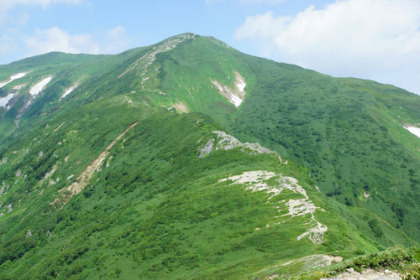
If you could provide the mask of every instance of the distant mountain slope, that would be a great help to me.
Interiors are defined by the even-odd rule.
[[[242,137],[247,140],[257,141],[280,152],[291,159],[304,163],[313,178],[324,193],[351,207],[363,207],[372,210],[397,227],[401,228],[414,238],[419,240],[420,229],[417,220],[419,216],[420,172],[420,139],[410,133],[403,127],[407,124],[417,124],[420,119],[420,97],[389,86],[383,86],[372,82],[324,77],[320,75],[301,70],[294,73],[277,66],[276,68],[260,69],[255,73],[260,73],[260,79],[270,79],[270,75],[277,77],[270,82],[259,82],[231,126],[234,134]]]
[[[403,127],[420,127],[420,97],[394,87],[356,79],[337,79],[295,66],[275,62],[242,54],[216,39],[188,33],[172,37],[155,45],[131,50],[115,56],[95,56],[54,53],[27,59],[0,67],[0,279],[190,279],[231,279],[264,277],[296,259],[312,259],[312,265],[380,250],[396,244],[417,245],[419,241],[420,139]]]

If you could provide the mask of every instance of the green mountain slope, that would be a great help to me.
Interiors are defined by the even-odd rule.
[[[64,279],[74,275],[91,279],[121,276],[125,278],[164,278],[241,277],[282,261],[317,253],[332,253],[338,250],[342,256],[350,256],[359,251],[374,251],[378,248],[371,239],[355,231],[336,211],[336,205],[328,203],[323,195],[310,185],[311,181],[294,166],[282,163],[275,153],[259,153],[250,148],[237,147],[227,150],[216,148],[229,146],[228,140],[211,132],[219,127],[202,114],[181,115],[166,110],[146,108],[137,103],[134,96],[127,102],[124,95],[81,107],[77,112],[67,113],[40,125],[26,136],[32,141],[22,138],[13,146],[17,151],[6,152],[8,163],[2,166],[7,191],[2,196],[3,201],[1,266],[6,278],[37,279],[60,277]],[[108,145],[133,123],[137,123],[112,148],[81,192],[69,199],[68,189]],[[201,150],[212,138],[216,142],[213,151],[199,158]],[[244,178],[242,183],[230,177],[257,174],[257,179]],[[248,188],[267,183],[267,190],[253,191]],[[291,178],[297,178],[306,191],[301,191]],[[300,208],[289,209],[293,202]],[[39,131],[44,131],[42,141],[39,137]],[[105,125],[116,118],[112,125]],[[72,120],[62,124],[63,119]]]
[[[310,169],[311,175],[324,193],[351,207],[362,207],[374,211],[396,227],[401,228],[418,241],[420,232],[417,220],[419,216],[420,158],[420,140],[403,128],[405,123],[412,123],[419,119],[420,98],[412,95],[402,98],[406,93],[390,87],[384,88],[365,81],[369,89],[355,91],[358,85],[347,80],[334,80],[328,77],[315,77],[308,72],[302,79],[270,84],[255,89],[232,126],[235,135],[243,136],[243,139],[257,141],[303,163]],[[385,95],[389,96],[386,102],[380,99]],[[397,95],[399,99],[391,100],[391,95]],[[405,107],[401,100],[412,105]]]
[[[233,134],[246,141],[258,142],[279,152],[287,158],[300,162],[308,168],[312,177],[324,193],[349,206],[367,208],[380,215],[395,227],[402,229],[414,239],[419,240],[420,224],[416,221],[419,216],[420,140],[403,127],[408,124],[417,124],[420,119],[420,100],[418,96],[393,87],[355,79],[337,79],[294,66],[272,62],[244,55],[232,49],[228,49],[221,43],[213,39],[199,38],[159,57],[162,67],[159,88],[171,98],[183,102],[190,110],[203,112],[229,127]],[[240,74],[246,83],[245,101],[237,109],[225,100],[222,106],[217,99],[224,96],[215,94],[214,81],[234,89],[236,72]],[[201,88],[194,87],[193,80],[201,81]]]
[[[419,152],[420,140],[406,130],[403,125],[416,125],[419,121],[419,97],[393,87],[355,79],[337,79],[297,67],[245,55],[212,38],[189,34],[182,34],[148,47],[134,49],[115,56],[93,56],[53,53],[24,60],[0,67],[0,101],[13,93],[13,98],[1,107],[0,168],[0,279],[238,279],[266,276],[276,271],[293,274],[300,270],[286,265],[291,261],[309,256],[314,265],[327,262],[333,255],[347,258],[384,249],[395,244],[416,245],[419,239]],[[49,81],[34,95],[34,85],[49,77]],[[9,78],[19,73],[27,74],[14,80]]]

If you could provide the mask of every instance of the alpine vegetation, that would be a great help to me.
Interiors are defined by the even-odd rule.
[[[117,55],[77,55],[53,52],[0,66],[0,279],[314,279],[372,274],[419,278],[420,204],[420,97],[396,87],[353,78],[335,78],[296,66],[245,55],[214,38],[188,33],[172,37],[154,45],[132,49]]]

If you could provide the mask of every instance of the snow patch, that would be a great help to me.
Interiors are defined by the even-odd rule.
[[[14,95],[15,94],[11,93],[9,94],[5,97],[0,97],[0,107],[3,107],[7,109],[8,108],[8,104],[11,99],[13,99]]]
[[[52,76],[48,76],[50,77],[45,78],[36,84],[30,89],[29,93],[34,97],[38,95],[52,79]]]
[[[231,96],[231,103],[235,105],[237,107],[239,107],[243,101],[241,98],[233,94]]]
[[[76,89],[78,85],[76,84],[72,86],[65,90],[60,99],[62,99],[69,95],[72,92]]]
[[[21,89],[25,86],[23,83],[22,85],[18,85],[13,88],[13,90],[17,91]]]
[[[288,213],[274,218],[278,219],[283,219],[289,215],[291,219],[298,217],[310,215],[309,222],[305,223],[307,226],[307,230],[296,238],[299,240],[306,237],[315,244],[321,244],[324,240],[324,233],[327,231],[328,227],[322,224],[316,219],[314,214],[317,209],[322,209],[314,205],[314,204],[309,198],[304,188],[298,184],[298,180],[294,178],[285,176],[273,172],[258,170],[260,171],[247,171],[240,175],[237,175],[218,180],[219,183],[231,181],[230,185],[243,185],[246,190],[250,190],[253,192],[263,191],[270,195],[266,203],[270,203],[273,198],[280,195],[283,190],[288,190],[300,194],[305,197],[302,199],[289,199],[288,201],[282,200],[277,202],[278,206],[274,207],[280,211],[288,210]],[[280,221],[273,224],[276,225],[282,224],[285,221]],[[261,230],[259,228],[255,230]],[[265,226],[269,227],[270,225]]]
[[[3,82],[0,82],[0,88],[1,88],[6,85],[10,83],[15,80],[22,78],[28,73],[26,72],[23,72],[13,75],[7,80]]]
[[[19,73],[14,75],[9,78],[12,80],[14,80],[22,78],[28,73],[24,72],[21,72],[23,73]]]
[[[420,138],[420,128],[414,126],[406,125],[403,127],[408,130],[410,132],[416,136]]]
[[[221,85],[218,81],[213,80],[211,81],[213,85],[217,88],[220,94],[226,98],[226,99],[237,107],[239,107],[242,103],[245,97],[246,93],[245,91],[246,85],[245,79],[237,72],[235,72],[235,87],[233,88],[226,86]]]
[[[246,94],[245,93],[246,83],[243,77],[237,72],[235,72],[235,80],[236,78],[235,84],[240,93]]]

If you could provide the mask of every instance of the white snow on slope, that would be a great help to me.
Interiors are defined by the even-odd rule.
[[[64,98],[77,88],[78,85],[76,85],[78,84],[74,85],[70,87],[65,91],[61,97],[62,100]]]
[[[22,72],[11,76],[10,78],[12,81],[18,79],[22,78],[28,73],[24,72]]]
[[[36,84],[30,89],[29,93],[34,97],[40,93],[48,83],[52,80],[52,76],[48,76],[50,77],[45,78]]]
[[[229,102],[233,104],[237,107],[239,107],[243,101],[245,97],[246,93],[245,91],[246,83],[243,77],[237,72],[235,72],[235,87],[233,88],[226,86],[221,85],[218,81],[213,80],[211,81],[213,85],[217,88],[220,94],[226,98]]]
[[[235,95],[231,95],[231,101],[230,99],[231,103],[232,103],[237,107],[239,107],[243,101],[243,100]]]
[[[7,105],[9,102],[14,96],[15,95],[11,93],[9,94],[5,97],[0,97],[0,107],[8,108],[7,107]]]
[[[235,74],[235,80],[236,78],[235,84],[240,93],[245,94],[245,91],[246,83],[243,77],[237,72]]]
[[[0,88],[1,88],[6,85],[15,80],[22,78],[28,73],[24,72],[21,72],[23,73],[19,73],[11,76],[7,81],[1,82],[0,83]]]
[[[420,128],[412,126],[404,126],[405,130],[406,129],[413,134],[420,138]]]

